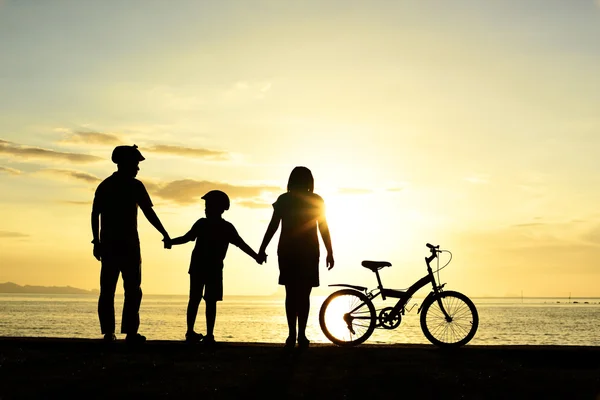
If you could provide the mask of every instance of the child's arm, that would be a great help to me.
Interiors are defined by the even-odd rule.
[[[170,244],[173,245],[178,245],[187,243],[195,240],[192,230],[184,235],[173,239],[171,239]]]
[[[195,236],[192,228],[189,232],[182,236],[172,239],[164,239],[164,247],[165,249],[169,249],[174,245],[184,244],[191,241],[195,240]]]
[[[239,238],[237,242],[235,243],[240,249],[241,250],[251,257],[257,262],[260,263],[258,258],[258,254],[247,244],[242,240],[244,239]]]

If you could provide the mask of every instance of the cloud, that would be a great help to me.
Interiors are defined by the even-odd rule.
[[[540,226],[544,226],[548,225],[545,223],[537,222],[534,222],[530,223],[524,223],[512,225],[513,228],[524,228]]]
[[[338,188],[338,193],[343,194],[354,195],[367,194],[372,193],[372,190],[368,189],[354,188],[340,188],[339,190]]]
[[[121,139],[117,135],[108,133],[96,132],[90,132],[77,131],[73,132],[69,132],[65,138],[60,142],[63,143],[87,144],[94,145],[118,145],[123,143]],[[62,131],[62,129],[58,128],[57,131]]]
[[[67,161],[75,163],[88,163],[102,160],[102,158],[86,154],[62,152],[35,147],[26,146],[2,140],[0,140],[0,155],[6,155],[12,157],[16,157],[28,159],[40,159],[56,161]]]
[[[204,194],[211,190],[221,190],[228,194],[231,199],[250,199],[258,197],[264,192],[279,192],[282,188],[267,186],[239,186],[216,182],[204,181],[198,181],[190,179],[171,181],[152,190],[153,194],[166,200],[182,205],[187,205],[193,203],[198,202]]]
[[[90,206],[92,205],[92,201],[79,201],[67,200],[63,200],[58,202],[62,204],[73,205],[83,205]]]
[[[472,184],[485,184],[489,183],[489,179],[487,177],[481,176],[468,176],[470,177],[465,177],[464,180]]]
[[[261,100],[265,98],[267,94],[272,88],[272,83],[268,81],[237,81],[230,85],[222,94],[222,99],[227,102],[236,103],[246,102],[256,100]]]
[[[0,238],[25,238],[30,236],[30,235],[19,232],[5,231],[0,231]]]
[[[95,176],[85,172],[72,170],[56,169],[46,169],[39,172],[43,173],[50,174],[57,176],[62,177],[83,181],[87,183],[97,183],[101,181],[101,179]]]
[[[15,169],[7,167],[4,167],[0,166],[0,172],[8,173],[9,174],[14,175],[18,175],[22,173],[22,171]]]
[[[230,158],[229,153],[222,151],[199,148],[194,148],[171,145],[155,145],[153,146],[144,148],[142,152],[149,152],[167,154],[189,157],[195,157],[219,160],[226,160]]]
[[[240,201],[236,203],[240,205],[247,208],[258,209],[262,209],[271,208],[272,204],[267,202],[263,202],[254,200],[243,200],[245,201]]]

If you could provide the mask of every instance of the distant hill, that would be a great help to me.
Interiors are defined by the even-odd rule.
[[[69,286],[53,286],[49,287],[43,286],[35,286],[27,285],[23,286],[10,282],[5,283],[0,283],[0,293],[20,293],[43,294],[98,294],[99,292],[97,289],[89,290],[82,289]]]

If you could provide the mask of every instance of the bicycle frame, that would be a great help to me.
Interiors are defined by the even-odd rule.
[[[419,308],[417,313],[420,313],[422,306],[429,298],[437,295],[443,288],[445,284],[439,285],[436,281],[430,262],[437,257],[437,250],[432,249],[432,255],[425,258],[427,269],[427,275],[420,279],[412,285],[405,291],[392,289],[388,289],[383,287],[379,273],[377,269],[373,271],[376,275],[378,283],[377,288],[372,290],[366,294],[368,299],[372,301],[379,296],[385,301],[387,297],[399,299],[389,316],[394,316],[401,312],[404,314],[405,306],[415,293],[423,287],[430,283],[432,284],[432,290],[425,299]],[[367,291],[367,287],[343,284],[328,285],[331,286],[340,286],[352,288],[361,291]],[[449,317],[440,301],[440,307],[447,319]],[[363,303],[349,313],[350,314],[361,308]]]

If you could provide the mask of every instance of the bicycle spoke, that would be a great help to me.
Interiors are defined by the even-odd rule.
[[[459,342],[469,335],[473,327],[473,312],[467,303],[460,298],[454,295],[442,295],[443,297],[432,302],[426,311],[425,322],[428,331],[434,338],[442,343],[446,343],[451,344]],[[450,316],[450,322],[445,318]]]

